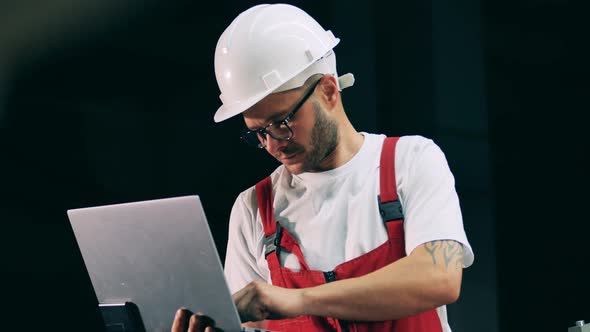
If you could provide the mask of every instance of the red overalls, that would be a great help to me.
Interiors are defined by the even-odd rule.
[[[256,185],[256,193],[266,239],[266,256],[273,285],[289,288],[298,288],[311,287],[342,279],[362,276],[391,263],[405,256],[403,221],[402,208],[397,196],[395,176],[395,148],[398,137],[386,138],[382,149],[380,165],[380,197],[376,198],[388,232],[388,240],[384,243],[371,251],[335,267],[333,271],[326,271],[310,270],[304,259],[301,249],[292,235],[275,221],[274,216],[271,178],[267,177]],[[327,317],[305,316],[281,320],[271,320],[267,328],[276,331],[353,331],[442,332],[442,328],[435,308],[417,315],[393,321],[371,322],[365,322],[345,321]],[[300,271],[296,272],[280,265],[279,254],[283,249],[295,254],[298,258],[300,265]]]

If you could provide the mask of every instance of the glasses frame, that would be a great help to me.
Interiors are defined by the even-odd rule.
[[[261,149],[266,147],[261,140],[267,141],[267,134],[276,140],[283,141],[288,141],[292,138],[294,134],[292,129],[289,125],[289,123],[296,113],[305,103],[314,92],[321,79],[319,79],[314,83],[295,106],[291,112],[284,118],[282,120],[271,122],[264,127],[255,130],[245,129],[241,137],[247,144]],[[267,128],[273,126],[278,128],[283,125],[288,129],[288,137],[277,137]],[[253,137],[255,136],[258,143],[255,143]]]

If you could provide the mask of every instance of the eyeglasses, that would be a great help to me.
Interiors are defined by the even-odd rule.
[[[259,148],[264,148],[268,133],[274,140],[287,141],[291,139],[293,135],[293,131],[289,124],[289,123],[296,113],[313,93],[320,80],[317,80],[311,87],[288,115],[283,119],[279,121],[269,123],[268,125],[262,128],[254,130],[245,129],[241,137],[248,145]]]

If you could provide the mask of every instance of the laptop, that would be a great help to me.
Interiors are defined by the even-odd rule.
[[[67,210],[67,214],[96,294],[108,331],[142,331],[151,332],[170,331],[175,312],[179,307],[185,307],[195,312],[201,312],[214,319],[217,327],[227,332],[240,331],[264,331],[259,329],[242,327],[237,310],[232,300],[223,272],[221,262],[199,197],[197,195]],[[119,321],[115,308],[122,310],[118,313]],[[133,325],[128,321],[136,319]]]

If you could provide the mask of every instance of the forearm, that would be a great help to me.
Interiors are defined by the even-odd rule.
[[[267,329],[268,321],[266,320],[262,320],[260,321],[252,321],[244,323],[242,323],[242,326],[247,327],[251,327],[257,329]]]
[[[326,316],[349,320],[368,320],[373,321],[397,319],[410,316],[445,304],[454,302],[458,296],[460,287],[462,265],[462,252],[460,262],[445,262],[441,254],[437,262],[435,254],[419,253],[415,256],[403,258],[383,268],[362,277],[343,280],[303,290],[301,294],[303,314],[308,315]],[[427,251],[425,247],[420,247],[415,250]]]

